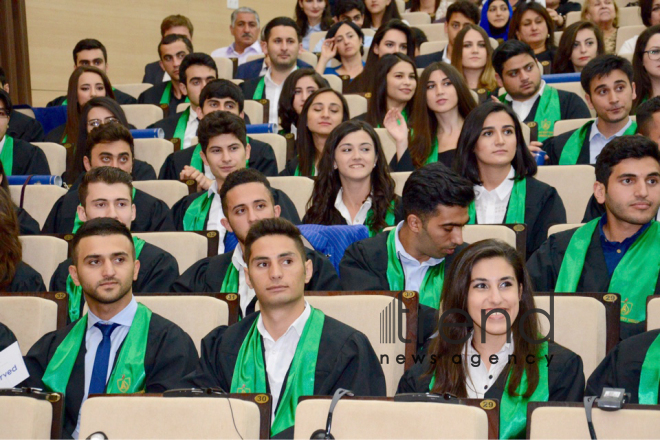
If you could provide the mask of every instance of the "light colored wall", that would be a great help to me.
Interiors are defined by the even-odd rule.
[[[142,80],[145,64],[157,60],[157,46],[160,39],[160,24],[163,18],[171,14],[182,14],[190,18],[194,26],[193,44],[196,51],[208,52],[231,43],[234,39],[229,32],[231,9],[226,8],[226,0],[114,0],[95,2],[76,0],[26,0],[33,106],[43,106],[50,100],[65,93],[69,77],[73,67],[72,50],[76,43],[83,38],[96,38],[104,44],[108,51],[108,74],[113,84],[138,83]],[[259,13],[262,27],[272,18],[283,15],[293,17],[295,0],[240,0],[240,6],[251,7]]]

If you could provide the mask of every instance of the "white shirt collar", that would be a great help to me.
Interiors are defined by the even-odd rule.
[[[629,117],[626,125],[619,131],[613,135],[609,137],[607,137],[600,132],[598,128],[598,124],[599,118],[596,118],[591,128],[589,139],[591,141],[598,135],[602,137],[603,139],[608,140],[613,139],[611,138],[622,136],[625,131],[629,128],[632,123],[632,119]]]
[[[493,194],[493,193],[501,200],[507,199],[512,191],[514,184],[515,171],[512,165],[507,176],[501,184],[497,187],[490,191],[486,190],[483,185],[474,185],[475,197],[478,199],[482,197],[484,193]]]
[[[189,108],[190,111],[189,112],[188,124],[198,119],[197,114],[193,109],[191,103],[191,106]]]
[[[523,122],[528,116],[530,112],[537,100],[542,94],[544,90],[546,84],[544,80],[541,80],[541,84],[539,89],[536,94],[529,99],[524,101],[513,100],[510,94],[507,94],[505,99],[511,103],[512,110],[515,112],[521,122]]]
[[[0,152],[1,152],[4,146],[6,138],[6,134],[0,141]],[[7,170],[5,170],[5,173],[7,173]],[[9,171],[11,171],[10,169]]]
[[[352,219],[349,211],[343,201],[343,188],[340,188],[337,195],[334,206],[339,212],[346,221],[348,225],[360,225],[365,223],[367,214],[372,206],[372,199],[370,195],[361,206],[359,210],[354,219]]]
[[[399,238],[400,231],[405,221],[405,220],[400,222],[397,226],[396,230],[389,233],[395,233],[395,248],[397,253],[401,259],[406,260],[407,263],[414,263],[418,266],[434,266],[441,263],[444,259],[429,258],[427,261],[421,263],[407,252],[403,246]]]
[[[311,313],[311,308],[307,301],[305,301],[305,307],[302,313],[290,326],[287,330],[281,337],[286,336],[289,332],[294,331],[297,335],[297,339],[301,336],[306,323]],[[274,340],[265,327],[263,323],[263,319],[261,314],[259,314],[257,325],[258,330],[264,339],[268,339],[274,342]]]
[[[236,45],[234,41],[231,45],[230,44],[227,48],[227,54],[230,55],[234,55],[237,57],[244,55],[249,52],[261,53],[260,46],[260,42],[258,38],[253,44],[245,48],[245,50],[240,54],[235,50]]]
[[[116,323],[120,325],[130,327],[137,311],[137,302],[133,296],[130,303],[121,311],[109,320],[105,321],[98,317],[91,310],[88,310],[88,318],[87,329],[92,328],[97,322],[108,323]]]
[[[274,83],[271,76],[272,68],[269,68],[264,76],[265,80],[265,85],[279,88],[283,87],[283,83],[278,85],[279,84]],[[289,73],[290,74],[296,70],[298,69],[297,62]]]
[[[218,191],[218,185],[217,180],[214,180],[212,184],[207,191],[207,197],[211,197],[214,194],[219,196]]]
[[[241,247],[240,244],[237,244],[232,255],[232,262],[236,269],[240,271],[247,267],[246,262],[245,264],[243,252]]]

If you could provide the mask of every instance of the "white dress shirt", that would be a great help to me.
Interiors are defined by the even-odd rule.
[[[245,271],[247,267],[241,247],[239,243],[235,248],[232,257],[232,265],[238,270],[239,276],[238,289],[239,303],[243,316],[247,315],[246,311],[248,306],[256,295],[255,291],[247,285]]]
[[[629,117],[627,124],[619,131],[610,137],[605,137],[599,130],[597,125],[599,118],[597,118],[592,125],[589,136],[590,146],[589,144],[590,164],[595,164],[597,156],[600,154],[603,149],[610,141],[616,137],[622,136],[632,123],[632,121]]]
[[[497,187],[490,191],[486,190],[483,185],[474,185],[475,197],[475,207],[477,223],[482,224],[503,224],[506,215],[507,207],[514,184],[515,169],[511,167],[510,171],[502,183]]]
[[[88,398],[89,390],[96,353],[97,349],[103,339],[103,335],[100,329],[94,326],[96,323],[109,324],[115,323],[120,325],[113,330],[110,337],[111,341],[110,355],[106,383],[112,372],[115,359],[117,352],[122,344],[130,329],[137,310],[137,303],[133,297],[131,302],[120,312],[108,321],[103,321],[90,310],[88,312],[87,330],[85,340],[85,363],[84,370],[85,374],[84,395],[81,404]],[[80,414],[79,412],[76,428],[72,437],[78,439],[80,426]]]
[[[268,70],[264,77],[265,93],[265,98],[269,100],[270,105],[269,112],[269,119],[268,123],[275,124],[279,124],[278,111],[278,106],[279,100],[283,87],[284,81],[279,85],[275,83],[271,78],[271,69]],[[294,71],[298,68],[296,64],[289,74]]]
[[[275,412],[278,404],[285,378],[292,362],[299,341],[307,321],[311,313],[311,308],[305,300],[305,308],[300,317],[295,320],[284,334],[276,341],[272,337],[266,329],[263,323],[262,314],[258,316],[257,329],[263,338],[264,350],[264,358],[270,391],[272,398],[272,414],[271,425],[275,418]]]
[[[483,359],[481,355],[478,368],[472,365],[472,356],[475,355],[475,365],[478,354],[472,343],[475,332],[474,330],[465,346],[463,363],[467,366],[466,377],[467,375],[466,388],[469,398],[483,399],[487,391],[491,388],[508,364],[509,355],[513,354],[514,348],[513,342],[504,344],[502,348],[496,354],[498,361],[496,364],[492,364],[488,370],[484,364]],[[478,332],[477,337],[481,337]]]
[[[636,35],[631,38],[625,41],[622,45],[618,52],[619,55],[626,54],[631,54],[635,52],[635,48],[639,35]]]
[[[334,206],[339,212],[346,221],[348,225],[362,225],[365,223],[367,215],[372,206],[372,200],[371,196],[368,197],[364,203],[363,203],[355,217],[352,219],[349,211],[343,201],[343,188],[340,188],[337,195]]]
[[[442,59],[441,61],[448,64],[451,64],[451,61],[449,57],[448,58],[448,53],[447,49],[449,46],[447,45],[444,50],[443,53]]]
[[[220,221],[225,217],[221,205],[221,198],[218,193],[218,184],[215,180],[207,192],[207,197],[213,196],[213,198],[209,212],[209,215],[206,229],[218,231],[219,237],[218,255],[224,253],[224,239],[226,232],[226,230]]]
[[[192,142],[193,138],[197,137],[197,130],[199,125],[199,121],[197,117],[197,113],[190,107],[189,115],[183,141],[182,149],[188,148],[192,146]]]
[[[312,34],[318,32],[322,32],[321,25],[320,23],[314,26],[309,26],[307,32],[304,37],[303,36],[302,43],[303,49],[309,51],[310,49],[309,44],[310,46],[310,39]]]
[[[444,259],[429,258],[426,262],[421,263],[407,252],[400,241],[399,237],[400,231],[405,221],[401,221],[397,226],[396,230],[389,233],[395,233],[395,248],[403,269],[405,282],[405,290],[419,291],[427,271],[431,267],[442,263]]]
[[[7,136],[3,136],[1,140],[0,141],[0,154],[2,151],[5,143],[6,137]],[[5,170],[5,174],[6,174],[12,171],[10,170]]]
[[[238,65],[244,64],[249,56],[263,53],[260,42],[258,39],[252,45],[247,47],[242,53],[238,53],[235,49],[235,43],[233,43],[229,46],[220,48],[215,50],[211,53],[211,57],[218,58],[224,57],[225,58],[238,58]]]
[[[538,91],[534,96],[529,99],[525,101],[519,101],[513,100],[509,94],[507,94],[505,99],[510,102],[513,110],[518,117],[521,123],[526,119],[535,103],[542,94],[544,90],[546,84],[544,80],[541,80],[541,85]]]

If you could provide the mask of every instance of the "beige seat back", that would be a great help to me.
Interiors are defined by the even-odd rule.
[[[150,125],[164,118],[163,110],[160,107],[153,104],[130,104],[121,106],[124,111],[129,124],[131,124],[138,129],[145,129]]]
[[[658,329],[660,328],[660,297],[650,299],[647,305],[647,331]]]
[[[553,234],[580,227],[584,224],[580,223],[575,223],[573,224],[558,224],[551,226],[548,230],[548,237]]]
[[[388,163],[388,165],[396,153],[396,144],[394,140],[385,128],[375,128],[376,133],[378,134],[382,149]]]
[[[53,412],[51,404],[47,401],[24,396],[0,396],[0,439],[47,439],[51,437],[51,431]]]
[[[411,27],[416,27],[419,25],[426,25],[431,24],[431,18],[429,14],[425,12],[406,12],[401,14],[401,19],[407,21]]]
[[[249,99],[244,100],[244,113],[248,115],[251,124],[260,124],[264,123],[264,105],[258,101]]]
[[[172,142],[166,139],[151,138],[147,139],[134,139],[135,158],[146,162],[153,166],[154,170],[158,174],[167,157],[174,152],[174,146]]]
[[[40,339],[44,335],[57,329],[57,304],[53,301],[38,297],[18,296],[4,296],[0,298],[0,321],[5,325],[15,334],[23,355],[27,354],[32,345]]]
[[[565,28],[576,22],[581,20],[581,11],[571,11],[566,14],[565,19]],[[619,25],[621,25],[620,22]]]
[[[401,197],[402,195],[403,189],[407,180],[412,172],[392,172],[391,175],[395,182],[395,193]]]
[[[49,142],[32,142],[32,144],[40,148],[44,153],[47,159],[51,175],[61,176],[66,170],[66,148],[60,144]]]
[[[434,53],[441,51],[445,48],[447,44],[447,40],[440,40],[438,41],[430,41],[422,43],[420,47],[420,55],[424,55]]]
[[[22,260],[40,273],[46,286],[50,286],[50,281],[53,274],[61,262],[65,261],[68,256],[68,243],[60,238],[49,236],[31,235],[29,236],[20,236],[23,253]]]
[[[594,407],[592,413],[592,419],[598,439],[657,439],[660,431],[660,415],[657,410],[645,409],[623,409],[616,411],[604,411]],[[530,439],[589,439],[590,435],[585,417],[585,408],[581,407],[543,407],[537,408],[531,413],[530,422]]]
[[[342,80],[338,75],[332,74],[324,74],[323,77],[329,84],[332,89],[340,93],[340,95],[343,91],[343,85]]]
[[[231,79],[230,81],[237,85],[239,85],[243,83],[245,81],[242,79]]]
[[[52,185],[29,185],[25,187],[25,195],[23,204],[23,208],[39,223],[40,228],[43,228],[45,222],[53,206],[59,198],[66,194],[67,190],[63,188]],[[10,194],[13,202],[19,206],[22,186],[18,185],[10,185]]]
[[[180,113],[184,111],[190,107],[190,103],[188,102],[183,102],[178,104],[176,109],[176,113]]]
[[[11,111],[15,111],[21,113],[34,119],[36,119],[36,116],[34,112],[31,108],[15,108]]]
[[[182,273],[195,263],[200,260],[208,256],[208,245],[207,238],[193,232],[136,232],[132,234],[151,244],[160,248],[174,256],[178,264],[179,273]]]
[[[563,31],[555,31],[554,34],[555,44],[558,45],[561,40],[562,34],[563,36]]]
[[[114,397],[96,397],[86,400],[82,406],[81,413],[80,438],[86,438],[91,434],[101,430],[111,439],[131,438],[136,439],[174,439],[178,438],[195,439],[232,439],[245,438],[254,439],[259,437],[260,413],[256,403],[237,399],[207,398],[169,398],[144,396],[136,397],[112,396]]]
[[[618,23],[620,27],[635,26],[643,26],[643,24],[640,13],[641,8],[638,6],[634,6],[632,7],[628,7],[620,8],[619,13],[619,23]]]
[[[403,0],[395,0],[396,6],[397,4],[397,9],[401,15],[402,14],[405,13],[405,1]]]
[[[229,80],[233,78],[233,74],[234,66],[233,62],[230,58],[220,57],[213,57],[214,60],[218,69],[218,79],[225,79]]]
[[[133,186],[138,189],[165,202],[170,208],[177,202],[188,195],[189,193],[188,187],[182,182],[174,180],[150,180],[146,181],[134,181]]]
[[[536,178],[554,187],[557,191],[562,200],[566,210],[568,223],[577,223],[581,221],[590,198],[593,193],[593,185],[595,181],[595,175],[594,168],[589,165],[559,165],[555,166],[539,166]]]
[[[310,35],[309,44],[309,50],[313,52],[315,49],[319,41],[325,39],[327,32],[328,31],[322,31],[320,32],[315,32]],[[312,67],[316,67],[315,63]]]
[[[587,378],[604,358],[607,352],[606,337],[607,337],[606,312],[605,306],[595,298],[577,295],[573,296],[554,296],[554,311],[552,315],[554,323],[554,341],[571,350],[581,356],[584,368],[584,373]],[[550,296],[544,295],[536,295],[535,300],[536,307],[546,311],[550,313]],[[541,324],[541,332],[544,336],[548,334],[551,325],[545,315],[537,314]]]
[[[313,68],[315,68],[318,62],[318,57],[313,53],[309,51],[302,51],[300,52],[299,53],[298,58],[302,61],[308,64]]]
[[[554,137],[564,133],[574,130],[578,129],[588,122],[594,120],[591,118],[581,118],[579,119],[573,119],[563,120],[555,122],[554,129]]]
[[[346,100],[349,108],[349,117],[354,118],[358,116],[367,112],[368,100],[364,97],[360,95],[354,94],[347,94],[343,96]]]
[[[424,24],[413,26],[423,31],[427,37],[428,41],[433,41],[448,40],[447,36],[444,29],[444,24],[437,23],[439,24]]]
[[[115,88],[135,98],[135,99],[139,98],[140,94],[145,91],[153,87],[153,85],[149,83],[133,83],[129,84],[118,84],[114,85]]]
[[[522,131],[524,140],[526,145],[529,145],[531,137],[531,130],[529,126],[525,123],[524,122],[521,126]]]
[[[266,143],[270,145],[274,152],[277,164],[278,172],[284,170],[286,163],[287,141],[283,136],[278,134],[272,133],[265,134],[250,134],[249,137]]]
[[[466,243],[475,243],[475,242],[487,239],[497,239],[505,242],[514,248],[516,248],[516,236],[514,231],[508,227],[501,225],[466,225],[463,229],[463,241]]]
[[[227,303],[219,299],[208,296],[181,296],[169,295],[165,296],[145,295],[136,295],[136,300],[146,306],[151,310],[176,324],[186,332],[192,339],[199,354],[201,354],[200,348],[202,339],[211,331],[221,325],[229,325],[229,309]]]
[[[314,185],[314,180],[306,177],[298,176],[279,176],[275,177],[267,177],[272,187],[283,191],[291,200],[293,202],[300,217],[302,219],[306,211],[306,206],[312,194]]]
[[[640,35],[647,27],[642,24],[637,25],[629,26],[620,26],[617,31],[616,46],[616,52],[618,52],[624,43],[632,37]]]
[[[253,60],[261,59],[265,58],[265,55],[262,53],[258,54],[249,55],[246,59],[246,62],[255,61]]]
[[[370,400],[353,400],[343,399],[337,405],[333,413],[332,426],[332,433],[335,438],[366,439],[488,439],[488,424],[486,412],[480,408],[456,404],[441,404],[425,402],[401,402]],[[294,434],[294,439],[309,439],[314,431],[325,426],[331,399],[308,399],[299,403],[296,412]]]

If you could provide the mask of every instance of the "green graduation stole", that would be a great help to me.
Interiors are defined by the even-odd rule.
[[[5,135],[4,145],[0,154],[0,163],[2,163],[4,171],[7,177],[12,175],[13,165],[14,140],[10,135]]]
[[[432,146],[432,150],[425,162],[425,166],[426,165],[437,162],[438,160],[438,141],[437,136],[436,136],[433,141]]]
[[[325,316],[321,311],[312,307],[311,312],[298,343],[289,371],[285,389],[280,399],[271,428],[271,437],[294,425],[296,407],[300,396],[309,396],[314,394],[315,375],[319,346],[324,324]],[[257,328],[258,319],[255,319],[239,351],[232,378],[231,393],[265,393],[267,389],[266,382],[266,373],[262,349],[262,338]]]
[[[82,225],[85,222],[82,222],[79,218],[77,211],[75,217],[74,221],[74,225],[71,234],[75,234]],[[132,201],[134,201],[135,196],[136,192],[136,188],[134,187],[133,186],[132,193]]]
[[[646,298],[654,293],[660,269],[660,250],[658,246],[660,238],[660,223],[653,220],[651,224],[636,240],[621,260],[614,271],[607,292],[621,294],[623,300],[621,304],[621,321],[628,323],[638,323],[646,320]],[[599,217],[582,226],[575,232],[570,241],[562,262],[554,292],[575,292],[582,272],[587,251],[599,221]]]
[[[83,294],[82,287],[75,284],[70,274],[68,275],[66,281],[66,289],[68,296],[68,315],[71,322],[74,322],[80,318],[80,305]],[[133,243],[135,248],[136,260],[138,260],[145,243],[145,241],[133,235]]]
[[[200,231],[205,230],[206,222],[215,193],[212,193],[210,197],[205,193],[195,199],[187,209],[184,215],[183,223],[184,231]]]
[[[226,273],[221,286],[220,292],[225,293],[234,293],[238,292],[239,276],[239,272],[231,261]]]
[[[510,368],[500,405],[500,439],[520,438],[524,438],[527,419],[527,404],[531,401],[548,401],[549,397],[547,353],[548,355],[548,343],[544,342],[539,345],[536,361],[539,368],[539,382],[533,394],[528,398],[521,397],[525,394],[528,386],[526,371],[525,370],[516,391],[517,396],[509,396],[508,389],[512,371]],[[431,391],[435,383],[435,376],[433,376],[428,390]]]
[[[254,100],[258,100],[263,99],[264,95],[265,85],[265,77],[262,76],[259,81],[257,85],[254,93],[252,99]]]
[[[563,148],[559,161],[559,165],[575,165],[578,159],[586,138],[591,129],[594,121],[589,121],[573,133],[569,138]],[[623,134],[624,135],[632,135],[636,133],[637,128],[637,124],[633,121]]]
[[[638,399],[640,404],[647,404],[654,405],[658,404],[658,391],[660,379],[660,336],[658,336],[649,347],[642,365],[640,377],[640,381],[638,393]]]
[[[526,178],[515,180],[513,188],[510,196],[504,223],[508,224],[517,223],[525,223],[526,187]],[[472,201],[468,208],[469,220],[468,224],[476,224],[476,210],[475,201]]]
[[[538,125],[538,141],[541,142],[554,135],[554,123],[562,119],[561,114],[559,96],[556,89],[546,84],[538,105],[534,120]],[[506,103],[507,92],[499,97],[500,102]]]
[[[294,172],[294,176],[302,176],[300,169],[300,165],[297,165],[295,170]],[[315,168],[316,167],[312,168],[311,173],[309,177],[314,177],[315,175]]]
[[[137,310],[129,331],[117,356],[117,361],[107,384],[106,393],[111,394],[130,394],[144,391],[146,377],[144,363],[148,337],[148,332],[152,311],[138,302]],[[75,325],[56,350],[47,367],[42,380],[48,391],[65,394],[69,379],[85,335],[87,330],[87,313]]]
[[[161,97],[159,104],[163,105],[164,104],[170,105],[169,104],[171,99],[172,85],[172,80],[168,81],[166,86]],[[184,99],[185,104],[190,102],[188,97],[186,96],[185,101]]]
[[[387,226],[395,226],[395,213],[394,215],[395,207],[395,200],[392,200],[391,204],[386,213],[385,217],[385,221]],[[371,224],[373,216],[373,209],[370,209],[367,213],[364,224],[369,230],[369,237],[372,237],[381,232],[381,230],[376,230],[372,229]]]
[[[429,267],[426,273],[419,290],[420,298],[419,303],[435,309],[439,308],[444,279],[445,259],[439,264]],[[390,231],[387,240],[387,246],[388,260],[386,273],[389,286],[391,291],[397,291],[405,289],[403,268],[397,256],[395,241],[397,230]]]
[[[177,138],[180,140],[180,144],[181,148],[183,148],[185,133],[187,127],[187,123],[190,115],[191,108],[189,106],[181,115],[178,120],[174,133],[173,138]]]

